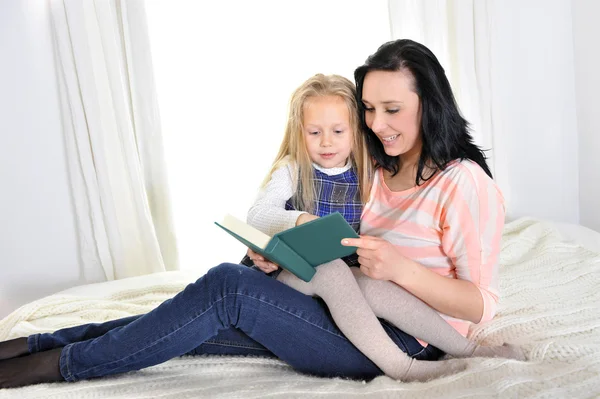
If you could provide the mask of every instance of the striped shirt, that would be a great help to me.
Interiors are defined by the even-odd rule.
[[[492,179],[474,161],[452,161],[445,170],[437,172],[431,179],[420,186],[397,192],[391,191],[384,182],[382,168],[376,171],[369,202],[364,208],[361,221],[361,234],[380,237],[385,239],[400,248],[402,254],[445,277],[470,281],[476,285],[482,295],[484,306],[482,321],[490,320],[495,313],[498,297],[498,262],[501,236],[504,224],[504,201],[500,191]],[[470,322],[442,315],[460,334],[467,335]]]

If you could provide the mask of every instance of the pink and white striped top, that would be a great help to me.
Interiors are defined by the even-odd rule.
[[[381,237],[399,247],[403,255],[418,262],[443,276],[471,281],[478,287],[484,302],[482,321],[490,320],[495,313],[498,297],[498,261],[505,214],[503,196],[494,181],[474,161],[452,161],[444,170],[439,172],[423,185],[398,192],[391,191],[384,182],[382,169],[377,170],[369,202],[364,208],[361,223],[361,234]],[[466,336],[470,322],[441,314],[460,333]]]

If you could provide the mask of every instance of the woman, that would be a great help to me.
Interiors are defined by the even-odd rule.
[[[426,47],[406,39],[385,44],[355,71],[358,99],[363,108],[362,116],[370,152],[378,166],[372,194],[361,221],[362,238],[345,242],[357,247],[362,272],[376,280],[372,284],[398,284],[449,318],[449,322],[465,335],[468,321],[477,323],[492,317],[497,299],[497,262],[504,216],[502,197],[492,180],[482,152],[473,144],[465,121],[460,115],[444,72],[436,58]],[[280,358],[299,371],[316,375],[370,379],[383,373],[347,340],[333,323],[323,303],[282,284],[264,274],[240,265],[221,264],[146,315],[61,330],[52,334],[41,334],[0,343],[0,387],[12,387],[51,381],[73,381],[141,369],[184,354],[255,354]],[[417,359],[436,360],[444,353],[384,323],[387,332],[403,351]],[[257,259],[255,263],[265,270],[274,266]]]

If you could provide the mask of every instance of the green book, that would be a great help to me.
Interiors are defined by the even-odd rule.
[[[350,255],[356,251],[356,247],[349,247],[341,245],[341,239],[346,238],[358,238],[358,235],[338,211],[336,212],[281,232],[271,237],[265,234],[244,222],[230,215],[226,215],[223,221],[216,224],[245,245],[305,281],[309,282],[315,273],[315,267],[332,260]]]

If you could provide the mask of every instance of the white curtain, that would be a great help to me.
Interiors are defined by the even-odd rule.
[[[144,6],[142,1],[108,0],[83,1],[77,0],[49,0],[51,11],[65,139],[72,193],[74,200],[81,259],[85,277],[92,279],[103,273],[106,279],[111,280],[178,268],[176,247],[171,220],[159,118],[155,93]]]
[[[507,201],[509,196],[507,152],[504,146],[500,102],[495,100],[492,75],[494,67],[493,54],[492,20],[490,16],[490,2],[486,0],[389,0],[389,10],[392,39],[411,39],[427,46],[436,56],[444,68],[463,116],[469,121],[475,141],[482,148],[487,150],[488,164]]]

